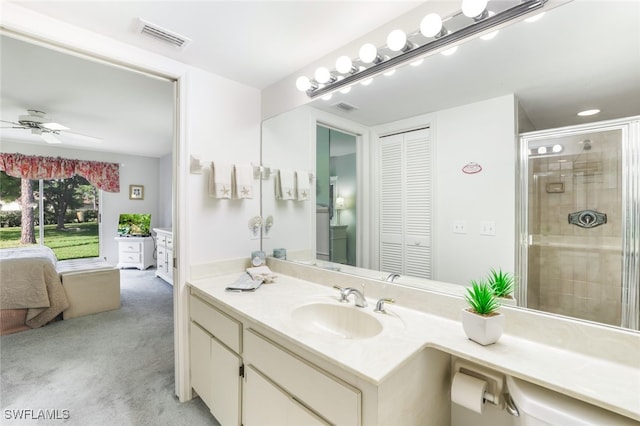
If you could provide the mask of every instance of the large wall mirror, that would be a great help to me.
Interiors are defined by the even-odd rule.
[[[262,248],[270,256],[275,248],[286,248],[288,260],[301,261],[400,284],[417,286],[460,295],[471,280],[485,277],[490,268],[501,268],[523,279],[517,265],[521,222],[517,208],[519,204],[519,135],[632,117],[640,115],[640,4],[636,2],[575,0],[549,10],[535,22],[521,21],[502,29],[492,37],[479,38],[462,44],[453,55],[434,54],[421,63],[404,66],[391,75],[376,77],[370,85],[354,85],[349,93],[336,93],[329,99],[317,99],[309,104],[267,120],[263,123],[262,162],[272,172],[262,180],[262,215],[272,219],[270,230],[263,237]],[[332,175],[316,168],[322,152],[317,149],[319,129],[332,129],[351,136],[355,142],[353,175],[357,178],[351,195],[340,194],[342,208],[353,207],[353,212],[342,212],[356,232],[346,237],[347,247],[356,247],[348,262],[335,262],[318,255],[318,238],[335,238],[318,227],[318,215],[324,203],[317,198]],[[309,177],[309,197],[299,200],[278,200],[275,191],[278,171]],[[530,308],[621,326],[619,316],[602,318],[551,308],[529,297]],[[590,162],[584,163],[586,138],[575,131],[573,151],[564,152],[576,167],[588,167]],[[562,189],[559,181],[545,182],[545,196]],[[600,114],[579,117],[578,111],[600,108]]]

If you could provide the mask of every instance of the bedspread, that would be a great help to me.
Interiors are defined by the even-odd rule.
[[[27,308],[26,324],[32,328],[40,327],[48,323],[69,306],[66,295],[55,267],[56,261],[55,255],[50,248],[42,246],[30,246],[26,247],[4,249],[0,249],[0,309],[22,309]]]

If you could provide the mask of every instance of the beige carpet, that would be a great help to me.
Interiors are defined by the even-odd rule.
[[[122,270],[121,275],[122,309],[56,322],[44,327],[0,337],[0,424],[5,425],[185,425],[218,425],[206,406],[198,398],[181,404],[174,395],[174,359],[173,346],[172,287],[153,275],[155,271]]]

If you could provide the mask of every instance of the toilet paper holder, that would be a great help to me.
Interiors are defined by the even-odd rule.
[[[504,402],[503,393],[505,378],[504,374],[497,372],[486,367],[471,363],[465,360],[459,359],[454,362],[453,375],[459,372],[485,381],[488,384],[484,396],[485,401],[501,408]]]

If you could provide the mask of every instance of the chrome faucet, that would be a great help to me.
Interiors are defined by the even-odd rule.
[[[362,292],[354,288],[347,287],[343,288],[338,286],[333,286],[340,291],[340,302],[345,303],[349,303],[348,296],[354,293],[354,298],[355,306],[361,308],[367,307],[367,303],[364,296]]]
[[[390,282],[394,282],[395,280],[396,279],[400,277],[400,275],[396,273],[390,273],[385,280],[385,281]]]

